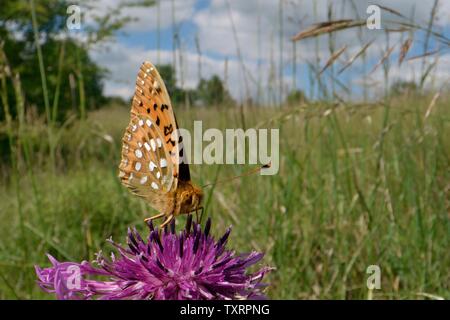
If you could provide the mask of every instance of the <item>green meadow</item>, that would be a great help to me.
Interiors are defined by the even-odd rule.
[[[205,189],[205,215],[212,218],[214,235],[220,236],[229,225],[233,227],[229,247],[241,252],[256,250],[266,252],[262,263],[277,268],[265,279],[269,285],[266,292],[271,299],[405,299],[450,298],[449,211],[450,100],[448,96],[441,96],[433,104],[431,96],[405,96],[378,104],[338,104],[320,103],[300,104],[287,108],[239,108],[223,106],[212,108],[175,108],[180,127],[192,128],[194,120],[203,120],[203,128],[278,128],[280,132],[280,169],[278,174],[271,176],[256,175],[243,177]],[[24,146],[13,168],[3,166],[0,196],[0,299],[46,299],[50,297],[38,288],[33,265],[48,266],[46,252],[61,260],[81,261],[94,259],[99,249],[107,253],[114,249],[104,241],[111,236],[117,242],[125,243],[127,228],[133,226],[145,234],[143,219],[155,213],[144,201],[133,196],[119,183],[117,166],[120,160],[121,137],[129,119],[129,105],[113,104],[97,111],[89,112],[85,120],[74,120],[53,131],[55,142],[55,166],[51,165],[48,149],[47,127],[39,117],[29,117],[21,130],[20,139]],[[237,175],[253,167],[240,165],[190,165],[193,182],[202,185]],[[369,265],[378,265],[381,271],[381,289],[368,290],[366,283]],[[177,218],[177,228],[182,228],[186,216]]]

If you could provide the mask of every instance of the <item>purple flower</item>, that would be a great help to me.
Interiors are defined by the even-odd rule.
[[[231,230],[230,227],[217,242],[209,233],[212,222],[208,219],[203,233],[199,224],[193,225],[189,217],[185,229],[176,235],[174,223],[168,232],[167,227],[162,233],[149,224],[150,233],[147,241],[143,240],[135,229],[128,231],[128,249],[109,240],[118,250],[118,258],[112,253],[109,261],[100,252],[97,256],[96,266],[86,261],[80,263],[70,262],[59,262],[48,254],[52,266],[44,269],[36,266],[39,286],[48,293],[55,293],[58,299],[190,299],[198,300],[227,299],[260,299],[265,298],[261,291],[264,286],[260,280],[273,268],[265,267],[254,273],[248,273],[246,269],[255,264],[263,257],[262,253],[254,252],[238,255],[233,251],[224,249]]]

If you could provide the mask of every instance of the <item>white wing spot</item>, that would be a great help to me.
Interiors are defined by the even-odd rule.
[[[147,176],[143,176],[140,180],[140,184],[142,185],[146,183],[148,178]]]
[[[152,150],[155,151],[156,149],[156,144],[154,139],[151,139],[150,142]]]
[[[158,171],[156,175],[156,178],[159,179],[160,179],[161,175],[160,171]]]
[[[133,124],[132,128],[132,132],[134,132],[138,129],[137,128],[136,124]]]
[[[138,123],[140,127],[141,125],[141,128],[144,124],[144,122],[141,118]]]
[[[160,138],[157,138],[156,141],[159,149],[160,148],[162,147],[162,142]]]
[[[130,173],[130,175],[128,179],[129,182],[131,182],[131,181],[134,177],[133,173]]]
[[[142,158],[143,154],[141,150],[140,149],[136,149],[135,152],[136,157],[138,158]]]
[[[140,162],[136,162],[135,165],[135,170],[138,171],[141,169],[142,165]]]
[[[152,123],[148,118],[146,121],[147,126],[150,127],[151,127]]]
[[[159,87],[159,83],[155,80],[153,83],[153,87],[156,89],[160,88]]]
[[[154,182],[152,182],[151,185],[152,188],[157,190],[158,189],[159,189],[158,185]]]
[[[146,141],[144,144],[144,148],[145,147],[147,151],[150,151],[150,146]]]
[[[141,83],[143,86],[145,82],[142,80]]]
[[[160,161],[160,167],[163,168],[167,167],[167,163],[166,159],[162,158]]]
[[[138,146],[141,148],[142,147],[142,143],[140,142],[138,142]]]
[[[155,170],[153,169],[157,167],[153,161],[150,161],[149,166],[150,171],[151,171]]]
[[[119,178],[121,178],[125,176],[126,175],[124,171],[120,171],[119,174]]]

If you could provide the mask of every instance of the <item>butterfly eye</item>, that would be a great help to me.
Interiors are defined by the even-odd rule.
[[[190,194],[188,194],[185,199],[185,203],[187,203],[192,204],[193,200],[192,195]]]

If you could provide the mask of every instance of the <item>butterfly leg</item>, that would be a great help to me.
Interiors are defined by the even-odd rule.
[[[199,220],[198,209],[197,207],[195,211],[196,219],[197,225],[199,222]]]
[[[195,212],[196,218],[196,222],[199,223],[200,223],[202,219],[203,213],[204,208],[202,207],[197,207],[196,209],[188,213],[189,215],[191,212]],[[198,210],[200,210],[200,217],[198,214]]]
[[[155,219],[157,219],[162,217],[166,214],[163,213],[159,213],[161,214],[158,214],[154,216],[147,218],[143,221],[147,222]]]
[[[162,225],[161,223],[160,229],[162,229],[174,219],[172,218],[174,218],[172,214],[170,215],[169,215],[163,223]]]

